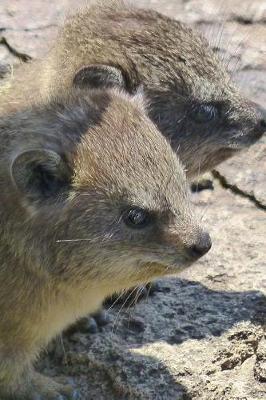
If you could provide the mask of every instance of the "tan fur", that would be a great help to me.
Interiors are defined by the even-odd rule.
[[[48,341],[77,319],[98,309],[105,297],[117,291],[169,274],[175,274],[192,263],[199,255],[190,251],[203,240],[204,234],[190,207],[184,172],[170,146],[144,113],[144,103],[140,95],[133,97],[115,90],[107,91],[87,91],[75,89],[50,102],[29,108],[0,120],[1,147],[0,156],[0,251],[1,255],[0,272],[0,399],[33,400],[38,393],[41,400],[58,399],[59,394],[66,394],[67,389],[35,373],[30,365]],[[126,210],[137,207],[150,213],[151,222],[144,229],[133,229],[124,223]]]
[[[242,97],[232,83],[228,74],[216,55],[209,47],[207,42],[185,25],[164,16],[154,11],[137,8],[122,1],[103,1],[81,9],[74,15],[67,18],[51,50],[41,59],[25,65],[14,71],[13,78],[2,87],[3,94],[0,98],[0,113],[23,108],[27,103],[43,97],[48,98],[71,87],[78,71],[85,66],[97,65],[112,66],[121,72],[122,83],[129,92],[134,92],[141,83],[148,98],[150,116],[165,136],[169,138],[172,146],[178,153],[190,177],[212,168],[220,162],[252,144],[259,138],[265,129],[265,118],[257,108]],[[195,120],[195,109],[207,105],[212,105],[217,111],[215,118],[204,123]]]

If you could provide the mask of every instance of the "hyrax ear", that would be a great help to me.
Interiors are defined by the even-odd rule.
[[[13,182],[19,191],[31,201],[37,200],[39,201],[54,197],[63,191],[70,182],[70,169],[62,159],[60,155],[53,151],[41,149],[35,149],[31,150],[25,151],[15,157],[11,165],[11,175]]]
[[[116,87],[126,89],[126,80],[122,72],[119,68],[107,65],[102,65],[91,65],[82,67],[76,74],[73,81],[74,85],[80,88],[101,89],[112,88]]]

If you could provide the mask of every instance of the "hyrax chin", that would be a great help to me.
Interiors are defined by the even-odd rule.
[[[76,393],[36,373],[31,366],[40,349],[53,337],[78,318],[96,310],[107,295],[160,276],[175,274],[207,252],[211,246],[210,237],[199,225],[190,207],[184,173],[171,147],[144,113],[141,95],[132,97],[114,90],[85,92],[77,89],[69,92],[63,97],[4,118],[0,122],[1,147],[0,158],[0,214],[1,222],[0,249],[1,253],[0,276],[0,399],[38,400],[76,398]]]
[[[5,91],[0,108],[17,108],[23,106],[26,100],[38,96],[50,96],[74,85],[84,88],[121,87],[132,93],[141,83],[149,100],[149,115],[163,134],[167,137],[183,163],[189,176],[193,176],[212,168],[222,161],[255,142],[266,130],[265,111],[259,110],[257,106],[244,99],[233,85],[224,67],[205,40],[185,25],[151,10],[140,9],[127,5],[122,1],[111,1],[107,0],[83,9],[67,19],[49,53],[42,59],[26,65],[14,72],[13,80],[7,82]]]

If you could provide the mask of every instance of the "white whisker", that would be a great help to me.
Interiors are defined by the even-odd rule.
[[[93,241],[92,239],[88,239],[84,238],[82,239],[67,239],[57,240],[56,243],[71,242],[87,241]]]

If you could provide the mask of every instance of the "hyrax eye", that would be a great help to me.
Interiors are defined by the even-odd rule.
[[[123,214],[123,220],[126,225],[131,228],[140,229],[145,227],[151,222],[151,218],[150,214],[146,210],[136,207],[137,208],[133,208],[126,210]]]
[[[200,105],[196,106],[191,110],[190,115],[193,120],[198,123],[206,123],[217,118],[218,112],[217,107],[214,106],[209,104],[202,104],[204,105]]]

